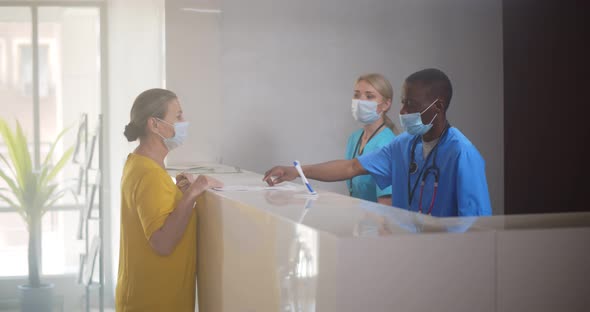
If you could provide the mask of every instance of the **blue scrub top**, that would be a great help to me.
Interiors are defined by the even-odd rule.
[[[391,186],[388,186],[382,189],[377,186],[375,180],[370,174],[355,177],[351,180],[347,180],[347,187],[353,197],[370,201],[377,202],[377,198],[383,196],[390,196],[392,192]],[[363,149],[363,154],[367,154],[376,151],[389,144],[395,136],[391,129],[384,127],[385,128],[373,136]],[[352,159],[358,156],[358,150],[355,155],[355,148],[359,139],[363,132],[363,129],[361,128],[351,134],[348,140],[345,157],[348,159]]]
[[[436,159],[436,163],[440,171],[438,188],[432,212],[432,216],[484,216],[491,215],[491,208],[485,171],[485,162],[476,148],[458,129],[451,127],[444,136],[440,138]],[[386,187],[394,184],[392,195],[392,205],[401,208],[417,212],[419,208],[420,192],[420,181],[417,186],[410,206],[408,202],[409,195],[408,184],[408,175],[410,175],[410,189],[415,184],[423,167],[432,165],[433,154],[426,165],[423,155],[422,140],[418,139],[416,147],[414,160],[418,166],[417,173],[409,174],[412,144],[416,137],[404,132],[393,140],[390,144],[378,151],[364,154],[358,158],[362,166],[372,175],[379,187]],[[434,179],[433,175],[429,175],[425,184],[422,197],[422,213],[427,213],[433,195]]]

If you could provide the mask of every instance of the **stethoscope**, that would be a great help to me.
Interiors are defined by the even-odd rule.
[[[433,149],[428,155],[424,163],[426,166],[432,155],[432,164],[427,167],[425,166],[421,169],[418,177],[412,188],[410,190],[410,177],[418,171],[418,166],[415,160],[415,150],[418,142],[421,137],[419,135],[414,138],[412,145],[410,165],[408,169],[408,177],[407,181],[408,191],[408,206],[411,207],[412,200],[419,182],[421,181],[421,183],[418,207],[418,212],[422,214],[422,200],[425,183],[428,176],[431,175],[434,177],[434,184],[432,197],[427,214],[431,215],[436,197],[438,186],[440,170],[436,163],[436,158],[439,144],[444,138],[451,125],[447,124],[439,140]]]
[[[362,155],[364,149],[360,152],[359,149],[364,133],[364,129],[357,141],[354,151],[352,155],[352,158]],[[368,139],[366,144],[365,147],[366,147],[375,134],[383,127],[384,127],[385,123],[382,123],[371,135]],[[349,195],[352,196],[352,179],[353,178],[349,179],[350,183],[349,191]],[[358,150],[358,154],[357,156],[357,152]]]

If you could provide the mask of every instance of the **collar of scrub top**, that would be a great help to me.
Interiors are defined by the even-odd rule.
[[[410,181],[411,175],[416,173],[418,168],[415,158],[415,150],[419,141],[422,136],[420,135],[416,135],[412,144],[410,165],[408,169],[407,188],[408,186],[408,209],[411,209],[411,204],[419,181],[421,185],[420,190],[418,208],[418,212],[422,214],[422,198],[426,179],[430,173],[433,175],[435,180],[434,185],[433,193],[427,214],[431,215],[435,200],[438,187],[439,174],[440,170],[436,164],[436,156],[438,151],[438,147],[445,137],[451,125],[447,122],[447,123],[439,140],[427,157],[414,185],[410,189]],[[432,155],[432,163],[430,166],[426,166],[431,157]]]
[[[360,135],[352,155],[352,158],[362,155],[363,152],[366,147],[366,146],[375,135],[385,124],[386,123],[382,123],[371,135],[368,139],[365,145],[365,147],[361,152],[359,149],[363,134],[364,134],[364,129],[363,131]],[[350,179],[349,180],[350,184],[349,191],[349,195],[352,196],[352,181],[354,177]],[[358,150],[358,154],[357,156],[357,152]]]

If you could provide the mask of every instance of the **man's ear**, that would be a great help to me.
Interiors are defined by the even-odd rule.
[[[437,98],[438,100],[434,105],[437,109],[439,112],[443,112],[444,114],[446,105],[445,99],[441,98]]]

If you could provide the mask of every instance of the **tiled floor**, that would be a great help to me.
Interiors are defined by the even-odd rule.
[[[64,306],[63,297],[58,296],[54,298],[54,307],[52,312],[86,312],[85,304],[80,297],[77,303],[74,299],[74,302],[71,298]],[[19,306],[20,306],[18,299],[4,299],[0,301],[0,312],[20,312]],[[97,303],[91,303],[91,312],[97,312],[99,311]],[[105,306],[104,312],[114,312],[114,308],[106,308]]]
[[[9,310],[0,309],[0,312],[20,312],[20,310],[18,309],[7,309]],[[105,309],[104,312],[115,312],[115,310],[113,309]],[[94,312],[98,312],[98,309],[92,309],[89,311]],[[73,311],[71,312],[75,312],[77,311]],[[83,311],[78,311],[81,312]],[[70,312],[69,310],[68,312]]]

